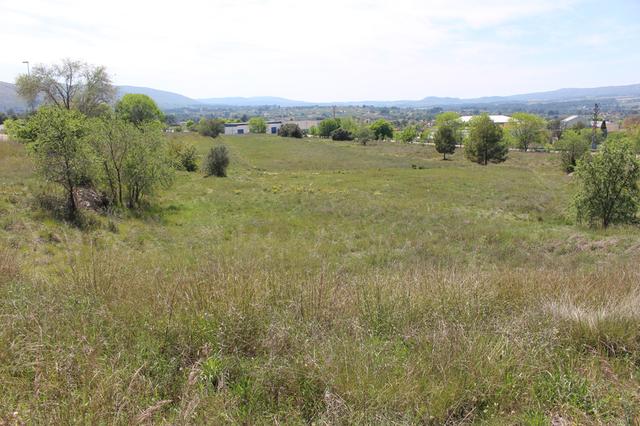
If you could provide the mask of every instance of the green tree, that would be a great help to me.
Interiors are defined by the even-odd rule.
[[[434,138],[435,147],[437,152],[443,154],[443,160],[446,160],[446,154],[452,154],[455,152],[457,140],[457,131],[455,125],[450,122],[439,125],[435,133]]]
[[[331,137],[332,132],[336,130],[341,127],[340,119],[329,118],[323,120],[318,123],[318,135],[322,137]]]
[[[450,111],[446,111],[448,112],[443,112],[437,115],[435,121],[435,126],[438,127],[445,125],[450,125],[456,127],[458,130],[462,126],[462,122],[460,120],[460,114],[456,112]]]
[[[250,132],[253,133],[266,133],[267,125],[266,121],[264,118],[260,117],[254,117],[249,120],[249,124]]]
[[[115,97],[116,91],[104,66],[93,66],[80,61],[76,61],[69,59],[63,59],[60,64],[46,65],[39,64],[33,67],[31,74],[18,76],[16,80],[16,89],[19,95],[24,98],[32,108],[40,96],[45,103],[68,109],[76,109],[89,116],[96,116],[105,112]]]
[[[514,146],[526,152],[529,148],[535,145],[543,145],[548,139],[545,120],[536,115],[522,112],[518,112],[513,114],[506,127],[507,132],[507,136]]]
[[[77,188],[93,179],[94,175],[94,162],[95,158],[91,149],[85,138],[87,128],[85,116],[77,111],[54,107],[42,107],[30,120],[36,135],[33,145],[33,151],[38,172],[47,181],[60,185],[66,191],[68,212],[69,218],[75,218],[78,209],[75,194]]]
[[[153,99],[146,95],[142,94],[125,94],[117,103],[115,109],[116,116],[121,119],[132,123],[137,126],[142,126],[143,123],[155,121],[161,122],[164,121],[164,116]]]
[[[493,122],[487,114],[483,114],[470,120],[469,127],[469,134],[464,148],[467,158],[479,164],[486,165],[490,162],[498,163],[506,160],[508,152],[508,146],[503,140],[503,132],[501,127]]]
[[[419,134],[417,128],[414,126],[408,126],[400,132],[398,136],[399,140],[405,143],[409,143],[414,141],[418,136]]]
[[[140,136],[140,132],[132,123],[119,119],[105,117],[91,120],[89,138],[98,156],[98,162],[100,173],[100,180],[106,188],[107,193],[112,204],[120,206],[124,206],[125,183],[124,179],[125,173],[125,166],[130,152]]]
[[[561,165],[563,170],[568,173],[573,173],[579,160],[583,158],[586,153],[589,152],[591,143],[589,136],[586,136],[582,133],[571,130],[568,130],[563,132],[559,141],[555,144],[554,148],[560,152]]]
[[[638,187],[638,179],[640,175],[640,165],[629,142],[622,140],[604,142],[596,154],[579,161],[576,169],[579,185],[579,189],[574,200],[578,221],[594,225],[599,224],[606,229],[610,224],[631,222],[635,220],[640,198],[640,191]]]
[[[197,130],[201,135],[210,137],[215,138],[221,134],[223,134],[225,129],[224,122],[219,119],[208,118],[202,117],[199,122],[197,126]]]
[[[169,187],[173,181],[174,176],[173,171],[166,147],[166,140],[162,134],[161,128],[158,123],[148,122],[137,127],[138,135],[133,141],[130,147],[124,163],[123,175],[124,187],[126,192],[127,206],[131,208],[141,207],[144,198],[153,194],[161,187]]]
[[[209,176],[226,177],[226,170],[230,162],[229,153],[227,147],[224,145],[218,145],[210,149],[205,160],[204,167],[205,175]]]
[[[372,131],[373,131],[376,139],[379,140],[389,139],[393,138],[393,128],[391,124],[386,120],[382,119],[378,119],[370,126]]]

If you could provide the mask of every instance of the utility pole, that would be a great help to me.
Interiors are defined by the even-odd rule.
[[[30,66],[29,61],[22,61],[22,63],[27,65],[28,75],[30,78]]]
[[[599,104],[595,103],[593,111],[592,126],[592,143],[591,147],[592,151],[597,149],[597,145],[596,141],[597,137],[597,124],[598,116],[600,109]]]

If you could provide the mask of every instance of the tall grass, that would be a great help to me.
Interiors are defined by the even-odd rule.
[[[132,217],[97,218],[105,223],[85,232],[32,210],[27,199],[34,183],[28,173],[15,175],[0,168],[5,185],[0,202],[0,424],[517,424],[616,424],[633,423],[639,414],[637,365],[640,336],[638,252],[639,232],[632,227],[610,229],[603,234],[571,225],[562,214],[568,184],[550,156],[515,156],[503,165],[481,169],[455,159],[445,163],[425,147],[391,145],[353,146],[338,143],[284,142],[266,137],[225,139],[234,157],[228,179],[208,179],[181,173],[175,191],[164,193],[154,201],[156,207]],[[7,163],[17,163],[22,153],[18,148]],[[410,168],[417,161],[424,161],[425,169]],[[203,151],[209,140],[196,138]]]

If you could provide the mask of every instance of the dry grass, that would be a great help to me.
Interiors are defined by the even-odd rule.
[[[25,204],[2,201],[13,216],[0,231],[0,407],[0,423],[93,424],[548,424],[552,421],[580,424],[630,424],[640,413],[637,371],[640,336],[638,255],[634,251],[640,237],[636,228],[613,228],[604,234],[574,227],[561,213],[566,187],[549,156],[515,156],[511,164],[485,169],[458,162],[439,162],[429,151],[416,153],[417,147],[389,146],[355,147],[370,150],[364,159],[349,155],[339,163],[353,168],[336,172],[328,167],[330,143],[312,149],[308,157],[294,155],[304,147],[295,145],[290,163],[279,157],[273,172],[252,169],[269,165],[269,149],[279,152],[284,147],[245,146],[251,139],[226,140],[243,166],[233,165],[228,179],[215,180],[182,174],[175,190],[155,200],[159,208],[130,217],[99,218],[105,225],[88,233],[55,221]],[[402,162],[417,155],[429,169],[415,170]],[[117,222],[118,233],[109,231],[107,221]],[[352,148],[337,143],[342,156]],[[6,177],[17,189],[19,177]]]

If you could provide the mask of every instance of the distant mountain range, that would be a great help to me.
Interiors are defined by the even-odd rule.
[[[128,86],[118,86],[118,97],[131,93],[146,94],[155,100],[159,107],[165,110],[179,108],[205,106],[228,106],[232,107],[268,105],[286,107],[319,106],[326,106],[335,105],[344,106],[367,105],[381,107],[410,107],[414,108],[458,106],[468,106],[492,104],[508,104],[523,103],[528,104],[587,100],[608,99],[613,98],[640,97],[640,84],[602,87],[594,88],[567,88],[552,91],[505,96],[495,96],[465,99],[448,97],[426,97],[420,100],[378,101],[326,102],[321,103],[293,100],[276,97],[232,97],[197,99],[190,98],[176,93],[144,87]],[[10,110],[21,111],[26,108],[25,102],[16,95],[15,84],[0,82],[0,111],[6,111]]]

